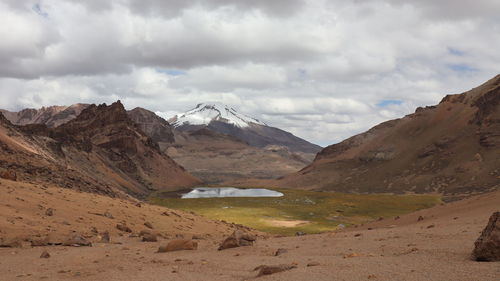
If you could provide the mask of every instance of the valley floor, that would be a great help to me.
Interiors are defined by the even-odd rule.
[[[461,201],[446,204],[402,216],[399,220],[388,219],[334,233],[288,237],[272,237],[260,236],[254,246],[216,251],[222,235],[232,229],[226,225],[215,225],[196,217],[190,217],[204,223],[206,231],[216,231],[217,235],[203,236],[196,251],[184,251],[165,253],[155,253],[159,246],[169,241],[168,237],[157,242],[146,243],[127,235],[119,236],[112,233],[112,243],[94,243],[93,247],[69,247],[55,246],[26,248],[0,248],[0,280],[107,280],[250,280],[255,279],[257,274],[253,269],[259,265],[296,264],[296,269],[257,278],[261,280],[383,280],[496,281],[500,275],[499,263],[473,262],[469,258],[475,240],[485,226],[490,215],[500,207],[500,191],[477,196]],[[163,210],[159,207],[145,205],[140,210],[148,210],[150,223],[159,225],[168,218],[152,215]],[[0,213],[0,226],[5,227],[4,221],[13,214]],[[93,219],[101,220],[100,216],[90,216],[86,214],[84,218],[90,226]],[[52,257],[41,260],[40,255],[45,249]],[[273,255],[279,247],[288,250],[278,256]],[[2,193],[7,192],[4,180],[0,186]],[[18,210],[18,216],[22,216],[27,210]],[[202,233],[203,229],[195,228],[192,232]],[[121,213],[121,209],[112,209],[116,214]],[[130,213],[129,220],[134,220],[134,214]],[[311,263],[319,263],[315,266],[306,266]],[[418,222],[419,215],[425,218]],[[136,220],[136,226],[143,220]],[[186,226],[188,222],[180,221]]]

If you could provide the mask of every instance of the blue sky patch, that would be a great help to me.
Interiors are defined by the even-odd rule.
[[[448,52],[453,55],[458,56],[464,56],[465,54],[465,52],[458,49],[452,47],[448,47]]]
[[[467,64],[451,64],[447,65],[447,67],[452,70],[458,72],[474,72],[478,71],[478,69],[471,66]]]
[[[157,69],[157,73],[158,72],[172,76],[176,76],[185,75],[187,74],[187,72],[179,70],[173,69]]]
[[[380,101],[377,105],[379,107],[385,107],[391,105],[399,105],[403,103],[403,101],[399,100],[384,100]]]
[[[45,18],[48,18],[48,13],[47,13],[44,11],[43,11],[41,6],[40,3],[36,3],[32,8],[34,12],[41,16]]]

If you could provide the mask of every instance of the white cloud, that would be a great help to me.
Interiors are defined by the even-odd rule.
[[[445,94],[461,92],[477,85],[498,73],[500,36],[495,36],[500,29],[500,2],[493,0],[465,1],[426,0],[418,1],[371,0],[341,1],[313,0],[245,1],[214,0],[202,1],[118,0],[114,1],[6,0],[0,3],[0,107],[10,109],[82,102],[108,103],[120,98],[128,108],[140,106],[168,115],[187,110],[199,102],[216,101],[229,104],[244,113],[323,145],[339,141],[387,119],[400,117],[413,111],[415,107],[437,103]]]

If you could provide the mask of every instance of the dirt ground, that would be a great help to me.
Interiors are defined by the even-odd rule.
[[[49,235],[56,237],[63,236],[72,231],[85,232],[92,226],[111,232],[111,243],[93,243],[93,247],[74,247],[52,246],[17,248],[0,248],[0,281],[25,280],[209,280],[315,280],[382,280],[497,281],[500,274],[500,263],[472,262],[469,257],[476,239],[492,213],[500,209],[500,192],[489,193],[410,214],[397,219],[388,219],[361,226],[346,229],[342,232],[290,237],[275,237],[260,235],[255,245],[218,251],[218,246],[224,236],[232,232],[235,226],[221,222],[213,222],[195,215],[144,204],[140,208],[131,202],[55,188],[42,189],[36,186],[0,180],[0,238],[6,239],[21,235]],[[145,221],[150,222],[163,237],[157,242],[141,242],[139,237],[131,237],[115,229],[116,222],[125,222],[136,232],[141,230]],[[188,238],[193,235],[198,236],[199,250],[162,253],[156,253],[158,247],[177,237]],[[257,272],[252,270],[258,265],[294,264],[298,267],[291,270],[257,278]],[[45,216],[45,209],[52,206],[55,210],[54,216]],[[102,213],[107,211],[113,215],[114,219],[90,213]],[[50,259],[39,258],[43,251],[50,252]],[[276,257],[275,252],[280,248],[288,250]],[[418,221],[420,215],[424,220]]]

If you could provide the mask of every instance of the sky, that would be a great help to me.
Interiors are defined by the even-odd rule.
[[[436,104],[447,94],[460,93],[479,85],[500,72],[500,0],[252,0],[118,0],[114,1],[92,0],[0,0],[0,108],[15,111],[25,108],[80,103],[109,103],[120,99],[128,110],[138,106],[154,111],[166,118],[188,110],[203,102],[218,102],[226,104],[245,114],[324,146],[338,142],[386,120],[402,117],[415,111],[416,107]]]

